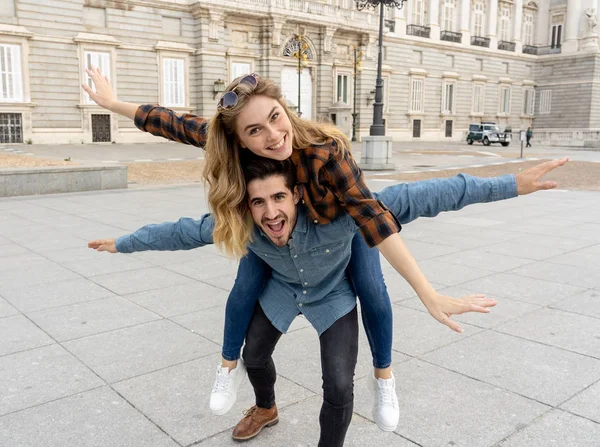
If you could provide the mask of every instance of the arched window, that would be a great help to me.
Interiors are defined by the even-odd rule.
[[[294,53],[298,54],[297,53],[300,48],[300,42],[297,37],[292,37],[288,41],[284,47],[283,52],[283,56],[288,57],[294,57]],[[306,38],[304,38],[303,43],[305,44],[302,50],[305,55],[306,53],[306,59],[311,60],[313,59],[313,55],[312,50]]]

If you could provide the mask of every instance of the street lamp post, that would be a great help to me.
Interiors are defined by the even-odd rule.
[[[373,106],[373,121],[370,127],[369,135],[362,137],[363,146],[361,154],[361,169],[382,170],[394,169],[394,165],[390,162],[392,155],[392,138],[385,136],[385,125],[383,119],[383,90],[384,82],[382,76],[383,42],[384,8],[389,7],[401,8],[406,0],[355,0],[356,5],[358,10],[362,10],[367,7],[375,8],[380,7],[378,42],[378,56],[377,73],[375,93],[375,100]]]
[[[301,116],[301,77],[302,71],[308,64],[308,53],[309,47],[304,35],[298,34],[296,37],[298,41],[298,49],[293,52],[292,56],[298,59],[298,65],[297,69],[298,73],[298,106],[297,110],[298,116]]]
[[[385,126],[383,120],[383,88],[384,82],[382,76],[382,69],[383,49],[382,45],[383,35],[384,13],[384,7],[393,7],[401,9],[406,0],[355,0],[356,5],[358,10],[362,10],[367,7],[375,8],[380,7],[379,33],[378,46],[378,57],[377,74],[373,115],[373,122],[370,128],[370,136],[385,136]]]
[[[362,71],[362,59],[363,55],[362,50],[359,50],[355,44],[354,46],[354,61],[353,100],[352,126],[352,136],[351,141],[356,141],[356,131],[357,117],[358,115],[356,111],[357,87],[357,76],[360,71]]]

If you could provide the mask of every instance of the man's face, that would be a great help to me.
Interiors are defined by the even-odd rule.
[[[262,179],[256,179],[251,181],[248,185],[248,206],[254,221],[276,246],[284,246],[288,241],[296,224],[297,214],[297,204],[299,200],[299,195],[296,186],[293,192],[286,186],[284,177],[279,175],[275,175]]]

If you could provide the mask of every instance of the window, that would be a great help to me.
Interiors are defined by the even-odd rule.
[[[510,114],[511,91],[511,88],[508,86],[501,86],[500,89],[500,105],[499,103],[500,108],[499,112],[502,114]]]
[[[421,79],[412,79],[411,84],[411,95],[410,112],[424,112],[423,101],[423,87],[424,81]]]
[[[533,45],[534,29],[534,20],[532,14],[525,14],[523,18],[523,33],[522,31],[523,39],[523,44],[529,46]]]
[[[499,27],[500,27],[499,32],[499,40],[504,41],[511,41],[510,30],[510,7],[502,7],[501,10],[500,20]]]
[[[454,26],[455,18],[454,20],[455,12],[455,7],[454,0],[444,0],[443,19],[443,30],[448,31],[454,31]]]
[[[444,83],[442,90],[442,113],[450,114],[454,113],[454,97],[456,85],[455,83]]]
[[[483,114],[484,112],[485,88],[485,84],[475,84],[473,87],[473,93],[472,114]]]
[[[337,94],[336,101],[341,101],[348,104],[348,80],[349,76],[346,74],[337,74]]]
[[[424,8],[425,6],[425,0],[414,0],[412,3],[412,24],[415,25],[423,26],[425,22],[425,12]]]
[[[525,89],[524,93],[523,110],[523,115],[527,115],[530,116],[534,115],[535,94],[535,90],[533,89]]]
[[[110,54],[107,52],[96,52],[86,51],[84,54],[85,68],[89,69],[93,66],[99,68],[104,75],[110,77],[111,72],[110,69]],[[87,84],[95,91],[95,87],[91,79],[87,73],[85,73],[85,79]],[[87,93],[85,93],[85,98],[87,103],[93,103],[93,102]]]
[[[252,73],[252,64],[249,62],[233,62],[232,60],[230,67],[230,82],[239,77],[245,75]]]
[[[474,36],[480,37],[484,37],[484,18],[485,20],[484,11],[484,6],[483,2],[476,2],[473,6],[473,28],[472,32]]]
[[[21,47],[18,45],[12,45],[0,44],[0,101],[11,102],[23,102],[23,83],[21,67]]]
[[[561,47],[562,41],[562,31],[564,19],[564,15],[556,15],[552,17],[551,39],[550,44],[552,48],[557,48]]]
[[[544,90],[540,91],[540,98],[539,113],[542,114],[550,114],[551,110],[551,95],[552,91],[550,90]]]
[[[186,102],[185,95],[185,62],[183,59],[163,58],[163,105],[169,107],[184,107]]]

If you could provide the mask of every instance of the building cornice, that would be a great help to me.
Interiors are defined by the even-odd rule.
[[[28,38],[29,39],[33,37],[34,33],[29,31],[25,27],[21,26],[6,24],[0,24],[0,35],[7,35],[11,36]]]
[[[73,42],[80,43],[89,43],[110,46],[118,47],[122,46],[122,43],[114,38],[113,36],[101,34],[84,33],[80,33],[73,38]]]

